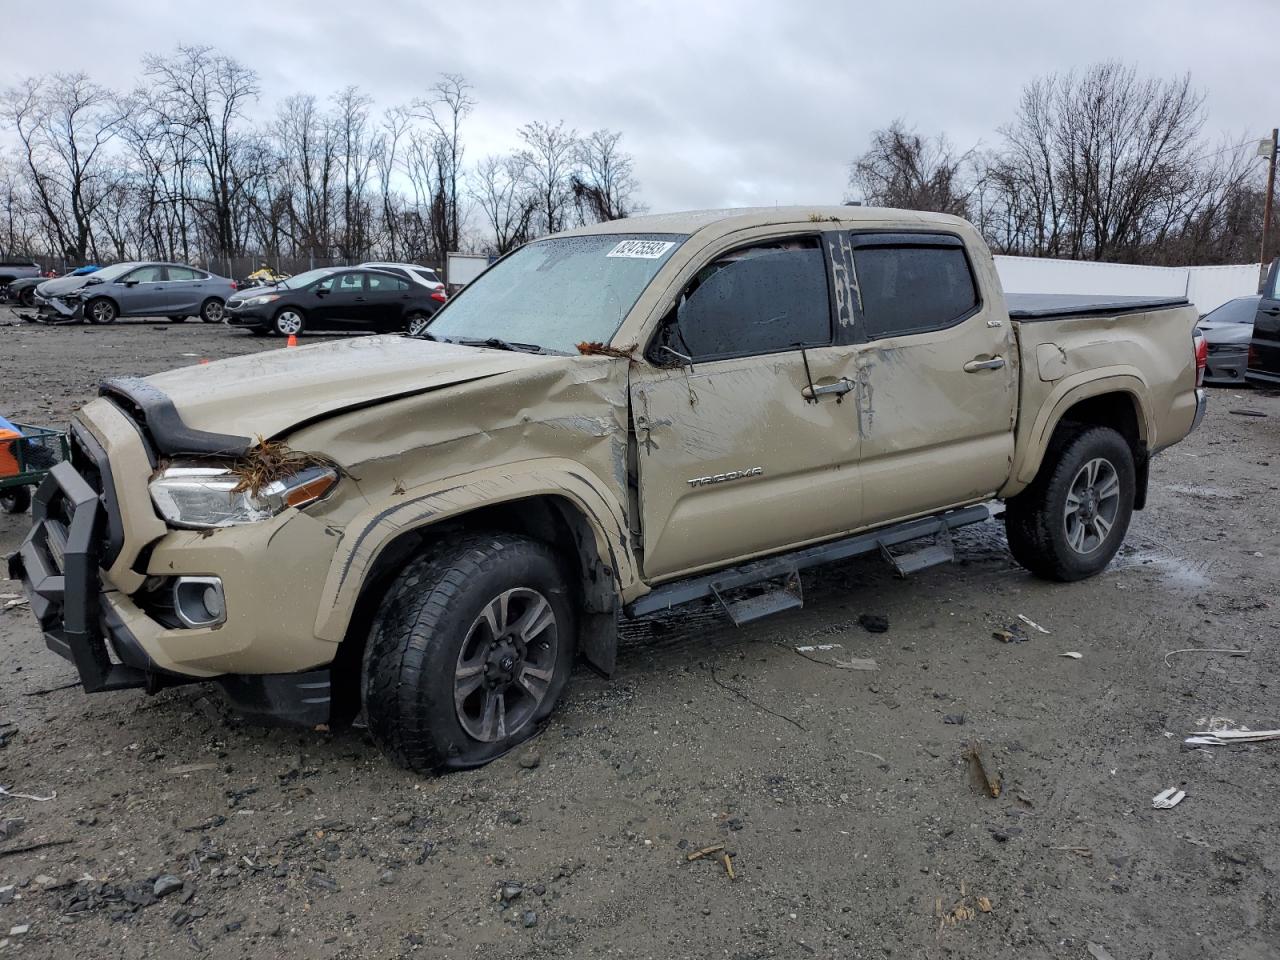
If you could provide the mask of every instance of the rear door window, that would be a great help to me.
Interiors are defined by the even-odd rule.
[[[963,246],[958,242],[935,245],[929,242],[875,245],[875,240],[854,239],[854,260],[866,332],[870,339],[925,332],[946,328],[969,316],[980,304],[978,292]]]
[[[169,266],[167,269],[168,279],[171,281],[192,281],[204,279],[204,276],[191,268],[179,266]]]
[[[408,290],[408,282],[400,278],[381,274],[369,273],[367,277],[369,290],[383,292]]]
[[[673,337],[672,349],[686,348],[695,362],[781,352],[831,343],[830,301],[824,256],[816,237],[802,237],[751,245],[724,254],[702,268],[684,291],[677,309],[678,335]]]

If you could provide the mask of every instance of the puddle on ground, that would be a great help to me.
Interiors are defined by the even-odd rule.
[[[1124,546],[1112,562],[1110,569],[1117,570],[1136,568],[1150,569],[1169,585],[1187,590],[1200,590],[1210,586],[1212,581],[1209,575],[1211,564],[1209,560],[1196,560],[1178,557],[1159,547],[1147,546],[1142,547]]]
[[[1169,484],[1163,489],[1193,497],[1205,499],[1235,500],[1242,499],[1245,495],[1238,491],[1220,487],[1189,484]]]

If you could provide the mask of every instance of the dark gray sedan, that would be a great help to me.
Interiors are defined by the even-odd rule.
[[[1233,299],[1216,308],[1201,318],[1197,327],[1204,335],[1208,345],[1208,361],[1204,383],[1216,385],[1243,385],[1250,342],[1260,299],[1257,294]]]
[[[122,316],[164,316],[175,322],[194,315],[209,323],[221,322],[226,301],[236,289],[234,281],[188,265],[154,262],[128,262],[109,266],[83,277],[66,277],[48,281],[37,288],[36,299],[43,319],[54,322],[86,320],[96,324],[109,323]]]

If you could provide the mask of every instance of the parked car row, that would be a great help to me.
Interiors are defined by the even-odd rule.
[[[16,278],[8,286],[9,299],[38,310],[38,321],[53,323],[110,323],[120,317],[163,316],[176,323],[196,315],[206,323],[222,322],[265,334],[297,335],[307,330],[369,330],[421,333],[431,317],[447,299],[446,288],[432,268],[408,263],[372,262],[353,267],[325,267],[291,277],[257,277],[255,285],[242,287],[235,281],[189,265],[163,262],[125,262],[102,268],[84,267],[56,279]]]

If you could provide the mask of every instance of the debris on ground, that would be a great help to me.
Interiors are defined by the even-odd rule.
[[[994,906],[990,898],[985,896],[974,896],[968,893],[965,882],[961,880],[960,889],[960,898],[948,909],[944,909],[943,897],[935,897],[934,916],[939,919],[939,935],[945,926],[956,926],[961,923],[975,919],[980,912],[984,914],[993,912]]]
[[[794,648],[798,652],[802,653],[806,652],[823,651],[823,652],[842,648],[842,645],[838,643],[823,643],[825,644],[807,645],[801,645]]]
[[[1174,786],[1163,791],[1152,798],[1152,807],[1155,809],[1170,809],[1176,806],[1184,799],[1186,795],[1185,791],[1179,790]]]
[[[1087,943],[1087,951],[1094,960],[1115,960],[1105,948],[1098,944],[1091,941]]]
[[[1024,623],[1039,632],[1046,635],[1050,635],[1050,631],[1024,615],[1018,613],[1017,618]]]
[[[863,613],[858,616],[857,623],[870,633],[884,633],[888,631],[889,627],[889,621],[887,616],[876,614],[871,614]]]
[[[965,714],[948,714],[943,716],[943,723],[949,725],[963,725],[965,722]]]
[[[833,665],[841,668],[860,671],[867,671],[869,672],[878,671],[878,664],[876,660],[871,658],[851,658],[847,661],[841,660],[836,660],[832,661]]]
[[[966,751],[966,759],[968,760],[971,776],[977,786],[992,798],[999,798],[1001,791],[1001,782],[993,764],[984,747],[979,741],[971,740]]]
[[[1031,639],[1016,625],[1012,625],[1004,629],[993,631],[993,637],[998,640],[1004,643],[1022,643],[1027,642]]]
[[[1076,660],[1082,659],[1082,654],[1074,651],[1069,651],[1059,654],[1059,657],[1068,658]]]
[[[15,799],[23,799],[38,802],[47,802],[56,799],[57,795],[56,791],[51,792],[50,796],[40,796],[31,794],[12,792],[5,786],[0,785],[0,796],[6,796]]]
[[[723,843],[702,848],[686,855],[686,861],[691,862],[711,855],[725,849]]]
[[[1260,418],[1264,418],[1269,415],[1265,412],[1253,409],[1243,408],[1229,410],[1229,413],[1240,416]]]
[[[1238,729],[1213,729],[1202,731],[1197,731],[1183,742],[1189,745],[1211,745],[1215,746],[1228,745],[1235,743],[1250,743],[1280,740],[1280,730],[1251,731],[1246,728]]]
[[[1222,648],[1180,648],[1166,653],[1163,658],[1166,666],[1172,666],[1169,662],[1169,658],[1175,655],[1187,653],[1218,654],[1237,656],[1249,655],[1252,651],[1248,649]]]

